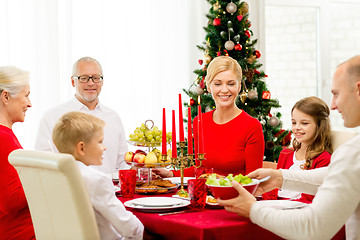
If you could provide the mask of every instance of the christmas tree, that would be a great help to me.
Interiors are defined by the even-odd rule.
[[[190,98],[190,103],[184,105],[192,107],[192,117],[197,116],[197,107],[200,101],[203,111],[209,111],[215,109],[215,103],[208,91],[204,82],[207,67],[213,58],[219,56],[226,55],[231,57],[238,61],[243,71],[243,76],[241,90],[236,103],[238,107],[259,120],[262,125],[265,141],[264,161],[269,161],[276,162],[281,151],[284,147],[289,145],[291,138],[289,131],[282,129],[282,125],[280,120],[281,114],[278,112],[272,112],[271,109],[280,107],[278,100],[272,98],[264,80],[268,76],[259,68],[263,65],[257,61],[261,56],[260,51],[255,48],[256,40],[251,40],[252,32],[250,28],[251,24],[248,18],[249,7],[248,3],[244,1],[218,0],[207,0],[211,5],[209,12],[206,16],[209,20],[207,26],[204,28],[206,32],[206,38],[202,45],[197,46],[204,54],[204,58],[198,61],[202,68],[193,72],[198,76],[188,90],[183,89]]]

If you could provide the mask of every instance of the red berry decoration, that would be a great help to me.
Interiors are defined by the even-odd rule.
[[[213,21],[213,25],[216,26],[220,26],[221,24],[221,19],[219,18],[215,18]]]
[[[251,22],[248,20],[246,20],[247,25],[248,23],[248,28],[252,27],[251,26]]]
[[[256,74],[260,74],[260,72],[259,71],[255,69],[254,72]]]
[[[195,100],[194,99],[190,99],[190,106],[194,106],[195,102]]]
[[[240,44],[236,44],[234,48],[234,49],[239,51],[242,50],[242,45]]]
[[[241,21],[243,19],[243,15],[238,15],[237,17],[238,21]]]
[[[254,53],[256,57],[256,58],[260,58],[261,56],[261,54],[259,50],[255,50]]]
[[[251,34],[249,30],[247,30],[246,29],[245,34],[249,39],[251,36]]]
[[[198,61],[201,66],[203,64],[203,60],[201,59],[198,60]]]

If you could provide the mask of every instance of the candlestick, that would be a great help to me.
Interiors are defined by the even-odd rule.
[[[162,125],[162,154],[165,155],[167,154],[167,145],[166,128],[166,121],[165,108],[163,108],[163,112]]]
[[[179,142],[184,141],[184,135],[183,118],[182,105],[181,94],[179,94]]]
[[[191,115],[191,109],[192,108],[188,107],[188,155],[194,154],[193,153],[192,132],[192,125],[191,120],[192,122]]]
[[[176,134],[175,117],[175,110],[172,110],[172,158],[177,158],[177,151],[176,138]]]

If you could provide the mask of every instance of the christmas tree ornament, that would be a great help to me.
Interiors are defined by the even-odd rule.
[[[243,33],[248,37],[246,38],[250,38],[251,36],[251,34],[249,30],[247,30]]]
[[[239,9],[239,13],[240,15],[244,15],[248,13],[249,11],[249,6],[247,2],[242,2],[240,5]]]
[[[204,79],[205,81],[205,76],[203,76],[202,79],[199,84],[199,87],[203,89],[205,88],[205,84]]]
[[[243,17],[243,15],[238,15],[237,17],[238,21],[242,21]]]
[[[267,141],[265,145],[266,149],[270,150],[275,147],[275,143],[272,141]]]
[[[227,27],[230,28],[234,27],[233,26],[233,23],[230,21],[227,22]]]
[[[257,91],[256,91],[252,89],[253,90],[251,90],[247,93],[247,97],[252,100],[252,99],[256,99],[258,96]]]
[[[238,51],[242,50],[242,45],[238,43],[238,45],[237,43],[234,47],[234,49]]]
[[[239,95],[239,97],[242,103],[245,103],[247,97],[247,93],[243,90]]]
[[[221,19],[219,18],[215,18],[213,21],[213,25],[216,26],[220,26],[221,24]]]
[[[205,54],[203,59],[205,63],[205,64],[209,64],[212,59],[210,55],[209,54]]]
[[[196,92],[198,95],[202,95],[204,93],[204,89],[199,86],[198,86],[196,90]]]
[[[225,31],[221,31],[220,34],[220,36],[224,39],[228,38],[227,37],[227,33]]]
[[[203,60],[201,59],[198,60],[198,61],[201,66],[203,64]]]
[[[240,35],[238,34],[234,36],[234,39],[238,44],[240,40]]]
[[[234,34],[234,29],[233,28],[229,28],[228,30],[229,34],[229,36]]]
[[[229,40],[227,41],[226,41],[224,45],[225,49],[229,50],[229,51],[233,50],[235,45],[233,41]]]
[[[270,91],[263,91],[262,95],[262,99],[267,99],[268,101],[271,97],[271,95]]]
[[[261,56],[261,54],[259,50],[255,50],[254,53],[254,55],[257,57],[255,58],[260,58]]]
[[[206,112],[212,111],[211,107],[210,106],[206,106],[205,111]]]
[[[257,74],[261,74],[259,73],[261,72],[256,69],[254,69],[254,73]]]
[[[271,127],[275,127],[279,125],[280,121],[279,120],[276,116],[272,116],[268,121],[268,122]]]
[[[190,101],[190,106],[194,106],[195,104],[195,100],[191,98]]]
[[[243,75],[245,76],[246,80],[247,81],[251,83],[253,79],[254,74],[254,70],[252,69],[246,69],[244,70],[243,71]]]
[[[247,61],[249,64],[253,64],[256,60],[256,56],[255,55],[251,55],[248,59],[247,57]]]
[[[232,15],[233,14],[237,11],[237,7],[236,4],[232,3],[234,2],[229,2],[231,3],[228,3],[226,7],[226,11]]]
[[[220,9],[221,7],[221,6],[218,1],[214,4],[213,5],[213,10],[216,11]]]
[[[266,124],[266,120],[261,118],[260,120],[259,120],[262,125],[265,125]]]

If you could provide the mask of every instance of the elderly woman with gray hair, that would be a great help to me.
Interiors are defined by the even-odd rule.
[[[12,130],[12,125],[16,122],[23,122],[27,109],[32,106],[29,97],[30,92],[28,72],[12,66],[0,67],[0,157],[0,187],[1,191],[0,198],[0,233],[1,239],[35,239],[35,235],[31,218],[26,198],[18,175],[16,170],[8,161],[8,156],[13,150],[22,148],[17,138]]]

